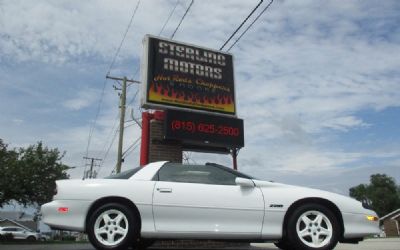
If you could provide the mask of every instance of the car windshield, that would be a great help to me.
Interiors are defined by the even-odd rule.
[[[108,176],[103,179],[128,179],[135,174],[142,168],[140,167],[138,167],[136,168],[124,171],[120,173]]]

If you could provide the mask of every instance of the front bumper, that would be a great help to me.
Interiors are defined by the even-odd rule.
[[[355,238],[363,238],[367,236],[375,235],[380,233],[379,221],[372,221],[367,219],[367,216],[376,216],[376,213],[371,210],[366,210],[366,213],[343,213],[344,229],[344,239]]]
[[[48,225],[52,228],[59,229],[75,231],[85,231],[85,223],[87,214],[92,201],[84,200],[56,200],[45,204],[41,206],[41,210],[43,222]]]

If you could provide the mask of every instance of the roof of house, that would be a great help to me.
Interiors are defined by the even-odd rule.
[[[379,219],[381,221],[388,219],[388,218],[393,219],[398,217],[399,215],[400,217],[400,208],[396,210],[395,210],[384,216]]]
[[[8,221],[16,225],[17,226],[19,226],[25,229],[29,230],[33,230],[31,227],[23,225],[24,224],[19,223],[16,221],[5,218],[6,219],[0,219],[0,222],[4,221]]]

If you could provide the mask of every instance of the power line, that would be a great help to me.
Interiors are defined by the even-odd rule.
[[[112,68],[118,55],[126,37],[132,24],[140,3],[140,0],[138,0],[137,4],[136,5],[133,13],[127,27],[122,39],[118,48],[115,54],[111,64],[110,65],[109,69],[107,73],[107,75],[109,75]]]
[[[136,98],[139,92],[140,87],[138,87],[138,88],[134,95],[128,103],[128,105],[132,104]]]
[[[137,144],[141,139],[141,137],[140,137],[133,142],[135,143],[133,143],[128,147],[123,154],[123,158],[127,157],[137,146],[139,144]]]
[[[108,137],[106,138],[110,138],[113,132],[114,132],[114,136],[111,141],[103,157],[103,161],[101,163],[99,167],[99,170],[104,164],[105,160],[107,157],[111,148],[114,143],[118,130],[119,129],[114,130],[118,120],[118,114],[113,125],[113,126]],[[166,25],[176,9],[180,1],[181,0],[177,0],[177,1],[173,9],[170,13],[161,30],[160,29],[159,35],[162,33]],[[135,100],[139,92],[139,88],[138,88],[132,98],[129,100],[128,105],[131,105]],[[135,13],[137,10],[138,5],[140,1],[139,1],[135,8],[134,12],[130,21],[128,25],[128,27],[130,27]],[[136,68],[134,75],[133,73],[134,78],[136,77],[139,72],[140,68],[139,64]],[[103,152],[106,148],[106,145],[109,140],[109,139],[107,139],[105,145]],[[126,36],[127,32],[126,31],[123,40],[124,40]],[[120,49],[116,50],[119,51]],[[129,28],[126,29],[129,30]],[[116,55],[118,54],[117,52]]]
[[[113,125],[108,136],[106,140],[102,151],[105,151],[105,153],[102,159],[104,160],[100,163],[99,169],[103,166],[105,159],[106,159],[111,148],[114,143],[118,130],[116,127],[118,120],[119,115],[118,113],[116,117],[115,117]],[[111,141],[111,142],[108,147],[106,146],[113,133],[114,131],[114,136]],[[139,89],[138,88],[134,96],[131,101],[132,102],[133,102],[137,95],[139,91]]]
[[[133,148],[132,146],[132,149],[124,155],[124,159],[128,156],[133,152],[134,152],[135,149],[139,147],[137,146],[140,146],[140,144],[141,143],[137,143]],[[140,142],[140,138],[141,139],[139,136],[139,142]]]
[[[169,21],[176,9],[180,1],[178,0],[177,0],[175,5],[171,12],[170,13],[163,26],[162,27],[162,28],[159,33],[158,36],[160,36],[162,32],[163,32],[165,27]]]
[[[219,50],[222,50],[226,45],[233,37],[241,28],[253,14],[259,7],[262,4],[263,0],[260,0],[260,1],[253,9],[250,13],[242,22],[237,28],[225,42],[221,47]]]
[[[111,142],[106,152],[105,153],[103,158],[99,166],[98,173],[99,173],[101,168],[104,164],[105,161],[108,156],[110,150],[112,146],[113,145],[117,135],[118,129],[114,132],[114,137],[113,137]]]
[[[99,166],[99,171],[98,171],[99,173],[102,166],[103,166],[106,159],[112,146],[113,145],[115,140],[118,133],[118,128],[114,131],[114,129],[116,126],[118,120],[117,118],[114,122],[114,124],[111,130],[111,133],[113,130],[114,132],[114,135],[109,146],[103,157],[103,160]],[[134,97],[136,97],[139,90],[140,89],[138,89],[135,94]],[[108,140],[107,138],[106,143]],[[118,114],[117,117],[118,119]],[[134,101],[134,98],[133,99]]]
[[[186,10],[180,21],[172,35],[171,35],[170,39],[174,39],[172,38],[174,37],[182,22],[186,16],[189,10],[193,4],[194,2],[194,0],[192,0],[190,4]]]
[[[101,159],[93,158],[84,157],[84,159],[89,160],[91,160],[91,163],[86,165],[89,165],[90,167],[89,171],[85,171],[83,179],[90,178],[90,179],[92,178],[96,178],[97,174],[95,170],[94,172],[94,167],[98,166],[99,165],[95,164],[95,161],[101,161]]]
[[[235,41],[228,49],[227,51],[228,53],[244,35],[251,27],[259,18],[266,10],[270,7],[274,0],[271,0],[269,3],[260,13],[253,21],[245,30]]]
[[[116,117],[115,117],[113,125],[110,131],[110,132],[106,138],[107,138],[104,144],[102,152],[103,151],[105,152],[107,150],[107,146],[108,142],[111,138],[113,134],[113,132],[115,133],[119,130],[117,129],[116,128],[117,123],[118,121],[119,115],[118,113]],[[105,157],[107,156],[103,156],[103,159],[107,158]]]
[[[165,28],[176,9],[179,4],[180,0],[177,0],[174,7],[170,13],[163,26],[159,33],[159,35],[163,32]],[[194,2],[194,0],[192,0],[190,4],[186,10],[180,21],[171,37],[171,39],[173,38],[180,26],[184,19]],[[115,131],[115,134],[113,139],[104,156],[100,166],[99,169],[103,166],[104,162],[104,161],[107,157],[110,150],[114,142],[116,137],[117,131]],[[128,105],[132,104],[138,95],[139,89],[135,92],[135,93],[133,97],[129,100]],[[137,146],[136,144],[136,146],[129,151],[128,152],[129,149],[124,153],[125,157],[134,151],[134,150]],[[135,71],[136,72],[132,75],[135,77],[138,73],[140,69],[140,66],[138,66]],[[113,173],[114,172],[116,168],[114,168],[111,173]],[[126,35],[125,33],[123,40],[124,40]],[[134,20],[132,16],[131,21]],[[133,146],[136,142],[134,144],[129,147],[133,147]],[[137,7],[136,9],[135,7],[135,13],[136,11]],[[130,25],[131,24],[127,25],[130,26]],[[118,50],[119,51],[120,47]],[[141,139],[140,137],[139,140]]]
[[[91,125],[89,133],[85,156],[87,159],[91,141],[97,121],[102,105],[104,97],[107,80],[107,78],[103,81],[103,85],[96,113],[95,118]],[[140,3],[140,0],[138,0],[126,30],[124,34],[120,44],[110,64],[106,75],[109,75],[111,70],[120,51],[124,41],[131,26],[134,18],[135,16]],[[85,167],[85,172],[86,170],[86,165]]]

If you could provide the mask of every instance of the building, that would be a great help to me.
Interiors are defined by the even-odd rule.
[[[386,237],[400,237],[400,208],[380,218],[380,224],[384,231],[386,235]]]
[[[30,214],[28,214],[22,211],[0,211],[0,227],[11,226],[17,226],[22,227],[28,229],[32,231],[37,231],[38,227],[38,225],[36,221],[34,221],[34,216]]]

